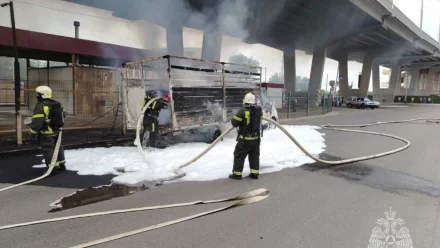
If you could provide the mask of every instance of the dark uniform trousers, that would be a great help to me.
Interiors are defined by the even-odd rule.
[[[239,127],[239,134],[237,138],[237,142],[234,153],[233,176],[241,177],[246,157],[248,156],[249,163],[251,174],[255,176],[259,175],[259,167],[260,145],[260,135],[259,130],[261,123],[261,117],[262,111],[259,106],[255,106],[251,108],[249,107],[244,107],[240,109],[237,113],[231,120],[231,124],[235,127]]]
[[[147,142],[146,146],[155,147],[158,134],[158,119],[159,113],[161,109],[167,109],[168,105],[162,100],[154,100],[149,106],[146,110],[144,114],[143,124],[144,130],[143,129],[142,140],[144,137],[146,132],[148,131],[149,135],[149,137],[144,138],[148,141]],[[144,99],[143,107],[153,98],[149,96],[148,96]]]
[[[49,114],[50,116],[50,107],[55,101],[48,99],[44,99],[37,103],[34,109],[34,114],[32,117],[32,121],[29,128],[29,133],[34,137],[38,136],[38,142],[41,147],[45,161],[46,166],[50,165],[58,137],[58,133],[53,131],[54,129],[50,124]],[[64,165],[66,161],[65,162],[64,150],[61,144],[55,166]]]
[[[40,135],[40,143],[42,150],[43,156],[45,160],[46,165],[50,165],[54,151],[58,137],[58,135]],[[65,163],[64,149],[63,148],[62,144],[60,144],[60,146],[57,160],[57,165],[60,165]]]
[[[236,175],[241,175],[242,173],[246,156],[248,156],[248,159],[252,175],[253,174],[259,174],[259,167],[260,145],[260,140],[247,140],[239,139],[236,145],[234,152],[234,156],[233,173]]]
[[[158,121],[156,116],[148,115],[148,114],[144,116],[143,124],[144,128],[144,135],[148,130],[149,134],[148,140],[146,145],[149,146],[154,147],[156,143],[157,138],[158,126]],[[144,136],[143,134],[142,138]]]

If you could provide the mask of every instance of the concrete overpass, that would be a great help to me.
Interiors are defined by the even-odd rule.
[[[285,89],[290,92],[295,92],[295,49],[302,50],[313,55],[308,94],[313,97],[321,86],[325,57],[339,61],[339,73],[345,77],[339,83],[341,95],[367,95],[371,74],[373,70],[373,87],[375,94],[391,96],[403,92],[400,82],[401,68],[408,69],[412,75],[410,88],[416,91],[420,69],[434,67],[440,65],[440,44],[421,30],[388,0],[241,0],[222,1],[218,0],[188,0],[184,1],[162,0],[153,3],[141,0],[132,0],[128,6],[124,1],[112,0],[102,1],[96,0],[65,0],[112,11],[114,16],[134,20],[143,19],[165,27],[167,32],[168,54],[183,55],[183,45],[182,26],[204,30],[202,59],[219,60],[221,49],[221,34],[242,38],[249,43],[260,43],[284,51]],[[349,59],[363,63],[362,74],[359,90],[349,90],[347,76]],[[224,9],[229,7],[228,12],[239,17],[245,16],[243,23],[245,34],[239,33],[234,27],[241,24],[236,22],[229,28],[224,27]],[[379,64],[393,69],[388,89],[380,89],[379,73]],[[241,12],[240,6],[247,6],[248,12]]]

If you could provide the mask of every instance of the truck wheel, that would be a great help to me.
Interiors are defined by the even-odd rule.
[[[212,139],[213,140],[209,143],[213,143],[222,133],[220,129],[216,129],[213,134]]]
[[[365,109],[365,105],[363,103],[361,106],[361,109]]]
[[[347,104],[348,109],[349,108],[352,108],[352,105],[351,104]]]

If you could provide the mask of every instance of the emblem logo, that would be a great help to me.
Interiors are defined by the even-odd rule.
[[[388,211],[384,212],[386,219],[380,218],[375,222],[380,226],[374,227],[370,236],[368,248],[414,248],[409,232],[407,228],[402,225],[406,223],[400,218],[395,219],[397,212],[392,210],[391,206]]]

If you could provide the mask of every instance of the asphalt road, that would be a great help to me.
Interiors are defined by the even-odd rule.
[[[369,127],[364,129],[388,133],[404,137],[412,142],[412,146],[403,152],[386,157],[359,163],[333,167],[317,164],[312,164],[263,175],[257,180],[246,179],[237,182],[228,179],[205,182],[172,183],[123,197],[53,213],[48,213],[50,203],[81,188],[106,184],[111,177],[101,177],[79,176],[71,172],[48,178],[34,184],[20,187],[0,193],[0,225],[99,211],[192,201],[202,199],[217,199],[235,196],[250,190],[264,187],[271,191],[271,196],[264,201],[214,214],[108,243],[97,247],[245,247],[348,247],[367,247],[372,230],[376,225],[377,218],[386,218],[385,213],[390,207],[397,212],[396,218],[402,218],[415,247],[440,247],[439,211],[440,179],[439,152],[440,124],[416,123],[394,124]],[[67,247],[216,208],[226,204],[213,204],[91,218],[45,224],[0,231],[0,247]],[[440,106],[413,106],[406,108],[386,108],[374,110],[338,109],[340,115],[292,122],[297,125],[354,124],[417,118],[440,118]],[[329,159],[347,158],[372,154],[396,148],[404,144],[397,141],[381,137],[359,134],[326,131],[326,152],[322,156]],[[0,159],[0,188],[41,175],[45,171],[30,168],[29,164],[35,164],[35,156]]]

